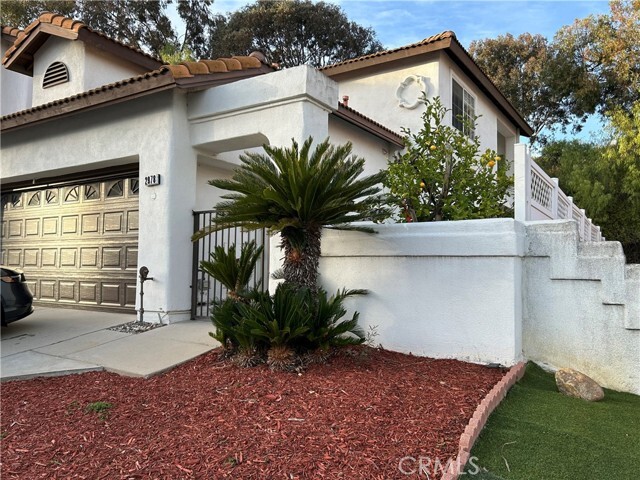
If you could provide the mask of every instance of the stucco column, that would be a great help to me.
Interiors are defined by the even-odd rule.
[[[140,153],[140,221],[138,266],[147,266],[152,280],[144,284],[144,321],[170,323],[190,319],[192,243],[190,239],[193,227],[192,212],[196,203],[196,188],[197,156],[190,144],[186,108],[186,96],[176,91],[172,99],[172,114],[166,118],[166,141]],[[145,186],[145,176],[160,175],[160,186]],[[140,309],[140,285],[138,284],[137,310]]]

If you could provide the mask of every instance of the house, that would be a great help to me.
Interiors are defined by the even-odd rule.
[[[144,307],[149,319],[173,322],[190,318],[192,297],[192,256],[193,211],[212,208],[220,194],[206,182],[211,178],[229,176],[242,151],[266,144],[285,145],[296,139],[331,137],[333,143],[353,142],[355,153],[365,157],[369,174],[383,168],[402,144],[401,127],[420,128],[421,105],[417,101],[422,92],[441,97],[445,105],[464,115],[481,115],[476,132],[483,147],[492,148],[511,159],[519,135],[531,135],[531,128],[472,60],[450,31],[415,44],[351,60],[317,70],[306,65],[278,72],[261,54],[167,65],[142,51],[113,40],[78,21],[47,12],[23,30],[7,27],[2,28],[2,263],[24,269],[39,304],[133,312],[139,299],[137,269],[147,265],[154,282],[145,288]]]
[[[2,27],[1,116],[2,264],[24,269],[39,304],[135,313],[140,307],[139,267],[146,266],[154,280],[144,286],[145,320],[167,323],[190,319],[195,305],[210,300],[211,286],[197,276],[198,257],[190,239],[196,225],[219,200],[220,192],[208,185],[208,179],[229,177],[242,152],[268,144],[288,147],[292,140],[331,138],[334,143],[353,142],[355,153],[366,158],[366,173],[378,172],[403,146],[402,127],[419,130],[422,91],[463,117],[480,115],[475,132],[483,148],[491,148],[514,162],[515,219],[382,225],[376,235],[329,231],[324,235],[321,269],[325,288],[367,288],[371,293],[362,304],[351,304],[362,313],[363,327],[378,327],[379,340],[387,348],[432,356],[511,365],[525,358],[552,365],[576,367],[607,387],[640,394],[640,265],[627,265],[619,242],[603,242],[598,228],[531,159],[517,138],[533,134],[529,126],[469,56],[450,31],[410,45],[342,62],[319,70],[304,66],[278,71],[260,54],[166,65],[156,58],[107,37],[80,22],[46,12],[24,30]],[[207,247],[248,239],[238,231],[235,236],[209,237]],[[276,265],[281,254],[271,244],[269,265],[263,262],[263,274]],[[465,126],[450,115],[447,121],[464,132]]]

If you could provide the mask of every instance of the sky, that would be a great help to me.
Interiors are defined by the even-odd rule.
[[[594,0],[555,1],[551,0],[534,1],[514,0],[507,1],[477,0],[458,1],[434,0],[403,1],[399,0],[330,0],[329,3],[339,4],[349,19],[363,26],[372,27],[385,48],[393,48],[417,42],[429,36],[448,30],[453,30],[462,44],[467,48],[472,40],[497,37],[506,33],[517,35],[525,32],[542,34],[550,39],[561,26],[571,24],[577,18],[582,18],[592,14],[605,13],[609,11],[608,1]],[[214,11],[221,13],[236,10],[250,2],[238,0],[214,0]]]

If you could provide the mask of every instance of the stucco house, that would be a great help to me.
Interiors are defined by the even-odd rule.
[[[512,161],[517,138],[533,133],[525,121],[480,69],[450,31],[429,37],[418,43],[342,62],[319,70],[308,66],[276,71],[261,54],[168,65],[150,55],[109,38],[78,21],[46,12],[24,30],[7,27],[2,28],[2,115],[1,122],[2,230],[2,264],[24,268],[38,303],[134,312],[138,300],[137,268],[142,265],[149,267],[154,284],[145,288],[145,311],[169,323],[190,318],[192,295],[192,254],[193,210],[211,209],[220,193],[206,183],[211,178],[229,176],[242,151],[266,144],[289,145],[292,139],[331,137],[333,143],[353,142],[355,153],[366,158],[369,173],[384,168],[394,153],[402,147],[401,126],[419,130],[421,106],[417,101],[422,90],[430,97],[440,96],[446,106],[463,115],[480,115],[476,132],[484,148],[492,148]]]

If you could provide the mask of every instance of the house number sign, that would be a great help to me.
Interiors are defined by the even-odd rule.
[[[145,186],[155,186],[160,185],[161,181],[161,175],[159,174],[152,174],[154,175],[145,176],[144,179]]]

